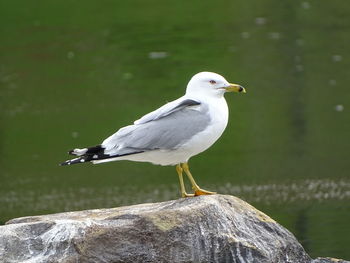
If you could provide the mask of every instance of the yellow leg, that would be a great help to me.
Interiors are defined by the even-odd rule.
[[[215,194],[217,193],[213,192],[202,189],[198,186],[190,172],[189,167],[187,163],[183,163],[182,166],[182,168],[188,177],[192,185],[192,187],[195,192],[194,196],[203,195],[208,195]]]
[[[178,174],[180,183],[181,192],[181,196],[184,197],[191,197],[195,195],[193,194],[187,194],[186,192],[184,183],[183,178],[183,170],[180,164],[179,164],[177,165],[176,166],[176,170]]]

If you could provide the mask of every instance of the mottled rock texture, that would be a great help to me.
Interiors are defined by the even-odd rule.
[[[318,258],[312,261],[312,263],[349,263],[350,261],[343,260],[341,259],[332,258],[326,257],[328,258]]]
[[[11,220],[4,226],[0,226],[0,262],[110,262],[238,262],[257,262],[262,263],[269,262],[314,263],[337,262],[330,259],[317,259],[313,261],[291,233],[266,215],[240,199],[232,196],[213,195],[190,198],[158,203],[145,204],[107,209],[100,209],[20,218]]]

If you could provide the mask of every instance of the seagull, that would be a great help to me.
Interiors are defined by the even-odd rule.
[[[194,75],[189,82],[184,96],[170,102],[138,119],[131,125],[121,128],[97,146],[82,148],[75,148],[67,153],[78,156],[59,165],[69,165],[90,162],[94,164],[124,160],[143,162],[148,162],[159,165],[175,165],[180,184],[181,197],[216,194],[213,192],[201,189],[195,181],[190,171],[188,163],[190,158],[206,150],[216,142],[225,130],[228,122],[228,106],[223,94],[227,92],[247,93],[241,85],[229,83],[222,75],[211,72],[201,72]],[[186,174],[192,186],[194,193],[190,194],[186,192],[183,176],[183,172]]]

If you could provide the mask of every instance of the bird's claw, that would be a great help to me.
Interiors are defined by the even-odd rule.
[[[185,192],[181,194],[182,198],[191,197],[195,196],[195,194],[189,194]]]
[[[194,194],[189,194],[185,192],[182,192],[181,195],[182,198],[191,197],[202,195],[212,195],[217,193],[215,192],[213,192],[205,190],[199,188],[199,189],[194,190]]]
[[[202,189],[198,188],[200,189],[195,189],[195,193],[194,194],[195,196],[204,195],[212,195],[217,193],[215,192],[213,192]]]

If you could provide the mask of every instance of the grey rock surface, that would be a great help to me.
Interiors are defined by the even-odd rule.
[[[331,259],[318,259],[312,260],[305,252],[303,248],[290,232],[266,215],[240,199],[232,196],[214,195],[196,197],[158,203],[154,203],[115,208],[90,210],[19,218],[11,220],[4,226],[0,226],[0,262],[25,262],[29,263],[38,262],[141,262],[216,262],[263,263],[268,262],[315,263],[338,262]]]
[[[326,258],[317,258],[312,261],[312,263],[350,263],[350,261],[348,261],[340,259],[332,258],[328,257]]]

